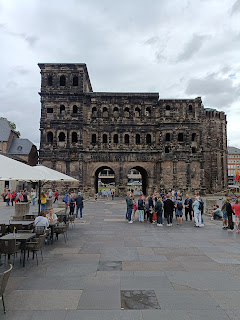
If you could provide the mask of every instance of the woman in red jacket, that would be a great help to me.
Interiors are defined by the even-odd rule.
[[[240,231],[240,200],[238,199],[236,199],[235,204],[232,205],[232,208],[235,214],[235,229],[238,234]]]

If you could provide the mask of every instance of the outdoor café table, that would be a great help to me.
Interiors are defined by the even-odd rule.
[[[15,239],[19,242],[22,242],[24,247],[23,246],[24,251],[23,262],[23,267],[25,267],[26,249],[26,245],[27,241],[35,237],[36,235],[36,233],[17,233],[13,234],[12,232],[1,237],[1,239],[6,240],[10,240]]]
[[[25,227],[29,227],[28,228],[34,224],[34,221],[20,220],[21,221],[15,220],[10,220],[8,224],[9,225],[21,225]]]
[[[24,215],[24,219],[33,219],[34,220],[38,215],[38,213],[29,213]]]

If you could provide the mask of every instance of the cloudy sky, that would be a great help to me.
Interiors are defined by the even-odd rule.
[[[37,62],[86,62],[94,91],[132,92],[159,92],[161,98],[194,98],[201,95],[205,107],[215,108],[226,112],[228,121],[228,144],[240,148],[240,0],[124,0],[118,1],[100,0],[0,0],[0,116],[4,116],[15,123],[23,138],[27,138],[39,145],[40,99],[38,93],[40,89],[40,75]]]

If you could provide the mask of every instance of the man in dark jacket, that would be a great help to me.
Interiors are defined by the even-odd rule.
[[[228,231],[234,231],[233,228],[234,230],[233,220],[232,216],[234,213],[232,209],[232,204],[231,206],[232,199],[229,197],[228,196],[226,203],[226,209],[228,220]]]
[[[170,192],[168,195],[167,193],[167,198],[164,203],[164,213],[166,214],[167,220],[167,226],[172,226],[172,222],[174,206],[174,202],[170,199],[171,195]]]
[[[81,196],[81,192],[79,192],[78,195],[75,200],[76,202],[76,220],[78,217],[78,212],[80,209],[80,219],[82,219],[82,210],[84,206],[83,203],[84,199],[82,195]]]

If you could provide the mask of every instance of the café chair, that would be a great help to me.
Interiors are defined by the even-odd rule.
[[[3,295],[9,278],[11,272],[13,267],[12,266],[10,263],[9,269],[5,271],[2,273],[0,273],[0,296],[2,300],[3,307],[4,313],[5,315],[6,311],[5,306],[4,299]]]

